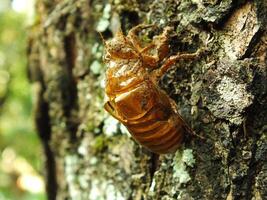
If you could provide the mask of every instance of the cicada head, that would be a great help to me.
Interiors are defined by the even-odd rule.
[[[122,31],[119,31],[113,39],[105,42],[105,50],[106,52],[104,58],[107,62],[110,59],[131,59],[138,58],[138,54],[131,42],[123,35]]]

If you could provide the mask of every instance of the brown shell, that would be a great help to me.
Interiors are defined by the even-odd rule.
[[[106,51],[105,58],[105,62],[108,68],[106,74],[106,93],[109,99],[104,106],[108,112],[126,126],[134,139],[140,144],[152,152],[160,154],[171,153],[175,152],[183,140],[184,136],[190,129],[177,112],[176,104],[167,96],[167,94],[158,87],[158,78],[165,73],[172,64],[178,60],[178,56],[174,56],[165,58],[168,53],[167,34],[171,30],[168,26],[161,35],[156,37],[151,43],[143,48],[136,36],[136,32],[144,28],[151,27],[150,25],[140,25],[131,29],[126,37],[120,32],[110,41],[105,43]],[[190,54],[184,54],[186,58],[195,56]],[[161,61],[165,62],[160,66]],[[183,57],[179,54],[179,58]]]

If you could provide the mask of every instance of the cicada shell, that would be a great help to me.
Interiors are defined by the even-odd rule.
[[[134,139],[140,144],[152,152],[159,154],[171,153],[175,152],[180,145],[184,138],[185,134],[191,130],[179,114],[175,103],[158,85],[159,78],[176,62],[181,59],[191,59],[197,56],[199,53],[181,54],[168,57],[169,52],[168,35],[171,30],[171,27],[166,27],[161,35],[154,37],[152,43],[143,46],[137,36],[137,32],[146,28],[151,27],[151,25],[139,25],[130,30],[126,37],[120,30],[112,40],[105,42],[105,50],[104,61],[107,65],[105,90],[108,100],[105,104],[104,107],[110,114],[126,126]]]

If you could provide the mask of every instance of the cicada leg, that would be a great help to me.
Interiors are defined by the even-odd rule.
[[[127,36],[132,43],[138,51],[141,51],[142,49],[142,45],[137,35],[140,30],[143,29],[149,28],[151,27],[155,27],[155,25],[151,25],[141,24],[137,26],[136,26],[129,31],[127,35]]]
[[[174,64],[180,60],[191,60],[199,57],[200,55],[203,51],[204,50],[200,49],[198,51],[194,53],[190,53],[180,54],[180,53],[176,55],[172,56],[165,61],[161,67],[158,72],[159,77],[160,76],[164,75],[169,68]]]
[[[139,51],[146,66],[150,68],[156,68],[158,67],[158,63],[166,57],[169,52],[169,47],[168,40],[169,40],[168,36],[169,32],[173,29],[170,27],[165,27],[162,34],[154,37],[152,42],[145,47]]]
[[[184,125],[184,127],[189,134],[193,136],[195,136],[203,140],[205,140],[205,138],[201,136],[196,133],[195,132],[194,130],[190,128],[191,127],[187,124],[188,123],[184,121],[180,114],[179,114],[177,105],[173,99],[169,98],[171,105],[176,114],[178,115],[180,119],[183,123]]]
[[[105,110],[111,114],[114,118],[123,123],[127,121],[125,120],[121,117],[119,115],[115,109],[112,101],[107,101],[104,105]]]

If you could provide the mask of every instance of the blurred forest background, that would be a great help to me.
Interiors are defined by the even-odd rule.
[[[41,146],[34,128],[32,117],[32,103],[34,100],[31,90],[33,89],[28,81],[26,68],[27,64],[26,58],[27,38],[27,29],[33,24],[34,18],[34,0],[0,0],[0,200],[15,199],[25,200],[38,199],[45,199],[44,188],[44,183],[42,177],[42,157]]]

